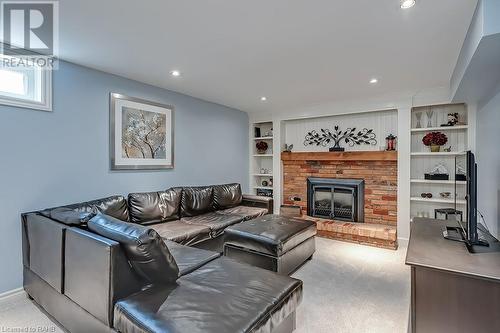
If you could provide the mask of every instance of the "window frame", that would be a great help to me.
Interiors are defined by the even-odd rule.
[[[52,73],[53,69],[45,68],[39,68],[35,74],[35,77],[39,72],[40,78],[40,87],[41,101],[30,100],[21,98],[17,98],[0,92],[0,105],[24,108],[45,111],[49,112],[53,111],[52,104],[53,99],[52,78]],[[27,88],[32,90],[27,93],[32,96],[37,93],[35,91],[35,86]],[[9,70],[9,67],[0,67],[5,70]],[[0,54],[0,60],[6,55]]]

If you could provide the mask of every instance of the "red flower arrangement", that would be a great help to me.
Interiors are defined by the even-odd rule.
[[[268,148],[268,144],[267,143],[263,141],[260,141],[256,143],[256,147],[259,152],[263,152],[267,151]]]
[[[423,144],[427,146],[438,145],[436,146],[441,146],[447,143],[448,139],[446,135],[440,132],[430,132],[425,135],[422,140]]]

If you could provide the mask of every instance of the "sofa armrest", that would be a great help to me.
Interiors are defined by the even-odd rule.
[[[66,228],[64,271],[64,294],[84,309],[110,327],[113,322],[113,308],[117,300],[124,298],[140,290],[146,285],[131,268],[127,258],[119,243],[88,231],[76,228]]]
[[[273,198],[271,197],[259,196],[255,195],[243,194],[243,197],[241,205],[245,206],[256,207],[265,208],[268,210],[268,214],[273,214]]]
[[[52,287],[59,292],[63,292],[63,273],[64,235],[66,226],[36,213],[30,213],[26,214],[22,214],[22,237],[23,265],[31,270]]]

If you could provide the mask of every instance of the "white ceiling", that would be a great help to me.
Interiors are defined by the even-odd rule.
[[[79,64],[250,112],[267,111],[283,111],[287,109],[351,99],[363,99],[400,92],[417,91],[426,88],[449,85],[449,81],[478,0],[417,0],[417,6],[408,10],[400,10],[399,0],[210,0],[146,0],[61,0],[60,5],[60,58]],[[172,78],[168,73],[173,69],[180,69],[182,78]],[[373,86],[367,82],[373,77],[379,78],[379,83]],[[263,104],[259,98],[265,94],[269,100]]]

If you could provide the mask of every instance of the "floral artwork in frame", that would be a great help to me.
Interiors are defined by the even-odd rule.
[[[168,169],[173,168],[173,107],[126,96],[119,94],[111,93],[110,100],[110,157],[112,170],[135,170]]]

